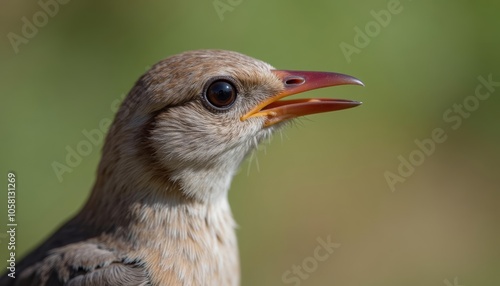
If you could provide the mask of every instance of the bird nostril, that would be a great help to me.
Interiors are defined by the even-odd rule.
[[[301,77],[287,77],[284,82],[286,86],[291,85],[300,85],[304,83],[305,83],[305,79]]]

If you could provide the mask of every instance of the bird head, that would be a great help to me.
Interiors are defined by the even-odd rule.
[[[347,84],[363,85],[360,81],[350,76],[334,73],[278,70],[265,62],[234,52],[219,50],[200,50],[187,52],[170,57],[156,64],[140,78],[123,103],[111,128],[107,141],[113,138],[114,143],[106,143],[104,154],[113,152],[118,155],[108,159],[118,165],[140,175],[135,180],[143,180],[176,184],[184,195],[203,201],[214,199],[227,192],[231,180],[238,167],[248,153],[256,147],[258,143],[289,122],[294,118],[310,114],[351,108],[360,105],[357,101],[329,99],[306,99],[282,100],[289,95],[323,87]]]

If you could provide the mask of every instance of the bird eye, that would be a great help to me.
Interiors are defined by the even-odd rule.
[[[218,110],[224,110],[230,107],[235,102],[237,94],[235,87],[229,82],[225,80],[216,80],[210,84],[206,90],[205,95],[206,100],[211,106]]]

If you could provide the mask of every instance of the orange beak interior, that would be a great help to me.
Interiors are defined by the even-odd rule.
[[[363,86],[362,82],[354,77],[342,74],[329,72],[297,71],[283,70],[271,70],[283,83],[284,89],[282,92],[263,101],[245,115],[241,117],[242,122],[252,117],[265,117],[266,119],[264,126],[267,127],[285,120],[307,115],[312,114],[340,110],[359,106],[361,102],[349,100],[320,98],[310,99],[279,100],[285,97],[295,94],[311,90],[325,87],[350,84]]]

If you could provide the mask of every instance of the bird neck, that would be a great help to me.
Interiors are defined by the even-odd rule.
[[[159,267],[158,271],[151,271],[151,273],[164,273],[163,277],[153,277],[154,285],[237,285],[239,278],[239,263],[236,236],[234,231],[235,225],[229,205],[227,195],[232,178],[239,162],[230,159],[230,163],[201,166],[190,164],[184,165],[173,162],[167,166],[157,161],[151,154],[155,154],[146,141],[147,135],[140,131],[141,127],[147,125],[144,120],[135,120],[133,125],[124,127],[119,123],[127,113],[119,112],[116,121],[111,127],[104,147],[96,181],[89,199],[75,220],[98,235],[109,236],[131,247],[141,246],[133,258],[143,262],[150,268]],[[166,277],[182,277],[187,273],[193,274],[179,283],[174,283]],[[172,261],[186,261],[186,263],[172,267]],[[177,271],[172,275],[166,275],[170,271]]]
[[[141,261],[149,271],[153,285],[239,285],[239,259],[237,241],[235,233],[235,223],[233,219],[227,197],[222,197],[209,203],[201,202],[182,195],[175,184],[165,187],[160,193],[158,189],[138,189],[129,185],[124,189],[122,183],[99,179],[87,204],[76,218],[93,229],[98,230],[101,236],[111,237],[113,241],[121,241],[120,245],[126,245],[124,252],[130,253],[129,258],[134,261]],[[117,186],[121,186],[118,196]],[[113,196],[103,196],[106,192]]]
[[[195,221],[216,220],[225,220],[231,229],[234,225],[227,195],[233,174],[228,171],[215,171],[201,168],[196,170],[192,168],[174,172],[167,172],[161,169],[156,169],[138,159],[127,161],[124,157],[118,158],[103,156],[98,172],[98,176],[91,194],[81,213],[81,217],[87,222],[96,226],[123,227],[136,223],[149,222],[143,224],[143,227],[163,229],[163,228],[176,229],[182,232],[186,226],[171,220],[178,217],[181,221],[186,217]]]

